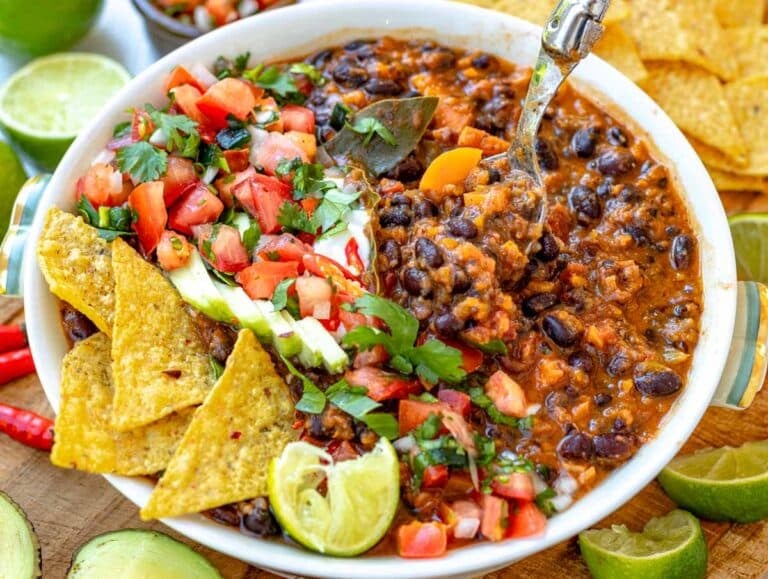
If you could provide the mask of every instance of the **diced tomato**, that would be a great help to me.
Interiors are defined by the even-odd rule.
[[[405,399],[400,401],[398,412],[399,432],[400,436],[403,436],[419,426],[432,414],[441,415],[445,408],[442,404]]]
[[[331,286],[326,279],[312,276],[301,276],[296,281],[296,289],[298,296],[301,317],[315,316],[315,310],[318,306],[326,304],[330,307],[333,291]],[[331,316],[326,316],[318,319],[327,319]]]
[[[510,517],[509,527],[507,531],[507,537],[514,538],[519,538],[533,536],[541,534],[545,531],[547,524],[547,520],[545,516],[537,507],[533,502],[524,501],[520,501],[515,512]]]
[[[245,170],[218,178],[214,184],[225,206],[230,207],[234,204],[234,189],[239,185],[257,173],[253,167],[249,166]]]
[[[243,207],[252,215],[258,219],[262,233],[269,234],[278,232],[281,228],[278,222],[278,216],[283,203],[290,200],[290,186],[274,178],[255,173],[233,188],[234,195]]]
[[[492,490],[497,494],[508,499],[517,499],[531,501],[535,499],[535,492],[531,475],[527,473],[513,473],[515,472],[498,475],[494,478],[491,484]]]
[[[365,351],[359,351],[355,356],[353,364],[353,368],[361,368],[367,366],[375,366],[383,363],[389,360],[389,354],[386,349],[382,344],[377,344],[369,350]],[[341,313],[345,310],[340,310],[339,314],[341,318]],[[364,324],[367,321],[363,315]],[[354,314],[358,316],[363,314]]]
[[[312,253],[312,247],[309,246],[290,234],[285,233],[280,235],[266,236],[262,236],[258,249],[259,255],[264,259],[271,259],[272,256],[277,256],[277,261],[296,261],[300,262],[305,254]]]
[[[233,0],[205,0],[205,8],[208,12],[214,21],[216,26],[221,26],[238,18],[238,14],[235,8]]]
[[[443,487],[447,483],[449,473],[447,465],[431,465],[426,468],[423,475],[422,488],[431,489]]]
[[[425,522],[414,521],[406,525],[401,525],[397,531],[398,554],[402,557],[409,558],[430,558],[442,556],[445,552],[447,547],[447,534],[445,525],[437,522]]]
[[[212,225],[206,224],[192,227],[198,243],[198,248],[203,258],[219,271],[227,273],[235,273],[247,267],[251,262],[238,230],[231,226],[223,224]],[[210,246],[210,251],[206,250]]]
[[[319,254],[308,254],[304,256],[303,261],[306,270],[313,274],[320,277],[330,277],[334,279],[344,278],[356,281],[360,278],[337,262],[330,258]]]
[[[502,540],[506,535],[509,522],[509,505],[507,501],[501,498],[491,495],[483,495],[482,500],[482,511],[481,532],[483,536],[489,540],[494,542]]]
[[[284,135],[276,132],[270,132],[256,148],[256,164],[262,167],[267,174],[272,175],[276,175],[276,169],[280,162],[285,160],[290,161],[296,158],[300,158],[302,162],[307,163],[310,159],[302,147],[299,146],[293,141]]]
[[[253,299],[268,299],[272,298],[275,289],[279,283],[285,279],[298,277],[298,262],[288,262],[258,261],[247,267],[236,274],[236,281],[242,285],[246,293]]]
[[[188,235],[192,235],[192,226],[215,222],[223,211],[224,206],[221,200],[210,191],[204,183],[199,182],[183,193],[182,197],[170,208],[168,224],[170,228],[179,231]]]
[[[170,206],[181,196],[184,191],[197,181],[197,175],[191,160],[171,155],[167,161],[167,170],[165,175],[162,179],[164,186],[164,201],[166,206]]]
[[[184,235],[176,232],[166,230],[162,233],[160,241],[157,247],[157,259],[162,268],[168,271],[180,268],[186,265],[191,255],[193,247]]]
[[[525,394],[520,385],[509,376],[503,370],[497,370],[489,379],[485,386],[485,394],[492,400],[499,411],[506,415],[521,418],[527,416],[527,404]]]
[[[145,254],[149,255],[155,248],[159,242],[166,225],[168,217],[163,197],[163,184],[160,180],[139,184],[131,193],[128,200],[131,207],[136,213],[136,219],[132,225],[138,236],[140,245]]]
[[[350,385],[365,387],[368,391],[368,396],[378,402],[386,400],[407,398],[411,394],[417,394],[421,389],[421,384],[416,380],[406,380],[395,374],[390,373],[378,368],[370,367],[358,368],[360,369],[348,370],[344,377]]]
[[[122,205],[127,199],[131,190],[131,184],[124,181],[121,173],[108,164],[98,163],[89,167],[85,174],[77,184],[78,200],[82,194],[87,198],[94,207],[107,206],[111,207]]]
[[[233,78],[225,78],[210,87],[197,101],[197,107],[208,119],[215,128],[224,128],[228,126],[227,117],[232,115],[239,120],[246,120],[256,104],[256,98],[249,84],[244,81]]]
[[[320,199],[309,197],[300,200],[300,204],[310,219],[314,213],[314,212],[320,203]]]
[[[306,156],[310,161],[314,160],[317,150],[317,144],[315,135],[307,133],[295,131],[287,131],[283,135],[292,142],[304,152]]]
[[[131,126],[131,137],[134,142],[149,138],[155,130],[155,126],[149,115],[145,110],[138,109],[134,111]]]
[[[173,97],[174,107],[194,121],[198,123],[198,131],[202,139],[209,143],[215,141],[216,128],[209,125],[208,119],[198,107],[197,104],[203,93],[194,86],[187,84],[173,88],[170,92]]]
[[[465,418],[469,418],[471,403],[470,397],[466,393],[451,389],[441,389],[437,395],[438,399],[445,404],[452,410],[463,416]]]
[[[329,446],[328,450],[335,462],[341,462],[347,460],[352,460],[358,458],[359,454],[353,445],[349,441],[343,440],[337,444],[333,444],[338,441],[336,440]]]
[[[315,117],[313,112],[309,109],[302,106],[289,104],[284,106],[280,112],[284,125],[284,131],[296,131],[309,134],[314,135],[315,131]]]
[[[452,347],[460,351],[462,355],[462,367],[466,373],[471,373],[477,370],[482,366],[484,358],[483,352],[478,349],[457,341],[446,339],[442,339],[443,342]]]
[[[345,247],[345,255],[347,263],[351,270],[359,275],[365,270],[365,266],[359,253],[359,247],[356,238],[351,236]]]
[[[339,313],[340,322],[344,324],[344,328],[348,331],[358,326],[363,326],[368,325],[368,320],[364,314],[348,311],[340,308]]]
[[[245,148],[224,150],[223,155],[231,172],[238,172],[245,171],[249,166],[249,155],[250,151],[247,147]]]
[[[192,86],[202,92],[206,89],[183,65],[177,65],[171,72],[166,80],[165,91],[167,93],[172,89],[181,85],[187,84]]]

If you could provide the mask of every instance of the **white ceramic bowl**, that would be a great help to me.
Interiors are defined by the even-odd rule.
[[[303,576],[380,578],[407,577],[450,577],[489,572],[567,539],[611,513],[643,488],[679,450],[709,405],[724,369],[736,317],[737,291],[733,250],[725,215],[703,165],[673,123],[642,91],[605,62],[590,56],[573,76],[624,120],[643,129],[675,171],[698,234],[704,286],[703,328],[688,383],[666,418],[657,438],[642,448],[636,456],[568,510],[552,519],[543,536],[494,544],[486,542],[455,550],[435,560],[406,560],[395,557],[329,558],[282,543],[257,540],[198,516],[187,516],[164,521],[170,526],[198,542],[260,567]],[[164,76],[177,64],[211,63],[218,54],[233,55],[249,50],[253,62],[301,56],[318,49],[360,37],[375,37],[386,34],[410,38],[428,38],[452,46],[482,49],[517,63],[532,65],[538,50],[540,30],[523,21],[466,5],[434,0],[395,0],[361,1],[331,0],[292,7],[240,21],[202,37],[168,55],[130,82],[81,133],[62,161],[41,201],[41,210],[51,205],[72,209],[75,181],[110,137],[114,123],[125,118],[125,109],[147,102],[161,103]],[[30,340],[40,379],[54,410],[59,406],[60,363],[68,347],[60,326],[57,300],[51,295],[39,271],[34,253],[44,211],[38,212],[24,258],[25,311]],[[146,480],[112,476],[108,480],[138,506],[146,501],[152,487]]]

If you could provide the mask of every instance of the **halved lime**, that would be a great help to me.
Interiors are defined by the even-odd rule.
[[[706,519],[735,521],[743,523],[768,518],[768,440],[747,443],[737,448],[727,447],[705,450],[675,458],[659,475],[659,481],[666,492],[677,504]]]
[[[680,510],[673,510],[665,516],[651,519],[640,533],[630,532],[625,525],[615,525],[610,529],[588,530],[579,534],[579,543],[581,553],[594,579],[694,579],[705,577],[707,565],[707,547],[699,521],[688,512]]]
[[[355,459],[337,462],[324,450],[305,442],[290,443],[279,457],[275,458],[270,465],[268,481],[270,502],[277,518],[284,530],[296,541],[308,548],[326,554],[345,557],[357,555],[373,547],[386,533],[395,515],[399,501],[399,467],[397,455],[390,442],[382,437],[372,451]],[[324,481],[326,490],[322,492],[320,488]]]
[[[14,202],[19,191],[26,180],[27,176],[19,159],[9,144],[0,140],[0,239],[2,239],[7,231]]]
[[[81,129],[98,111],[130,78],[129,74],[119,63],[101,55],[82,53],[62,53],[34,60],[14,74],[0,90],[0,123],[6,130],[9,136],[44,169],[52,170]]]
[[[735,249],[739,278],[743,280],[751,280],[764,283],[768,283],[768,245],[768,213],[744,213],[731,216],[729,221]]]

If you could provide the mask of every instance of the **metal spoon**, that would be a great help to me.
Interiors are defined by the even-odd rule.
[[[506,158],[512,171],[511,176],[527,179],[539,194],[539,208],[536,222],[542,224],[546,221],[547,205],[547,194],[543,181],[536,151],[536,138],[543,115],[561,85],[580,61],[590,53],[595,43],[602,35],[604,28],[601,23],[611,0],[560,0],[545,24],[541,40],[541,47],[525,100],[514,138],[507,152],[486,158],[483,163],[490,164]],[[526,253],[530,253],[533,249],[530,245]]]

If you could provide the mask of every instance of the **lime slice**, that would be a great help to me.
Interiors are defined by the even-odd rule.
[[[631,578],[654,579],[695,579],[705,577],[707,565],[707,547],[699,521],[689,513],[681,510],[673,510],[665,516],[651,519],[640,533],[631,532],[623,525],[614,525],[611,529],[589,530],[580,533],[579,542],[581,553],[594,579],[614,579]]]
[[[743,280],[752,280],[768,284],[768,261],[765,257],[768,253],[768,213],[743,213],[730,217],[729,221],[735,249],[739,278]]]
[[[20,161],[11,147],[7,143],[0,141],[0,239],[3,238],[8,228],[11,213],[15,199],[20,189],[24,183],[27,177]]]
[[[743,523],[768,518],[768,440],[745,443],[739,448],[728,447],[709,449],[675,458],[659,475],[659,481],[666,492],[677,504],[706,519],[735,521]]]
[[[371,548],[385,535],[395,515],[399,502],[399,465],[395,450],[387,440],[382,437],[372,451],[355,459],[334,463],[332,457],[324,450],[305,442],[295,442],[286,446],[281,456],[273,460],[270,466],[268,482],[270,502],[277,518],[284,530],[294,539],[309,549],[335,556],[354,556]],[[327,490],[322,492],[318,489],[325,480]]]
[[[10,137],[44,169],[52,170],[81,129],[99,110],[131,77],[119,63],[101,55],[81,53],[62,53],[34,60],[13,75],[0,90],[0,123],[7,131]]]

